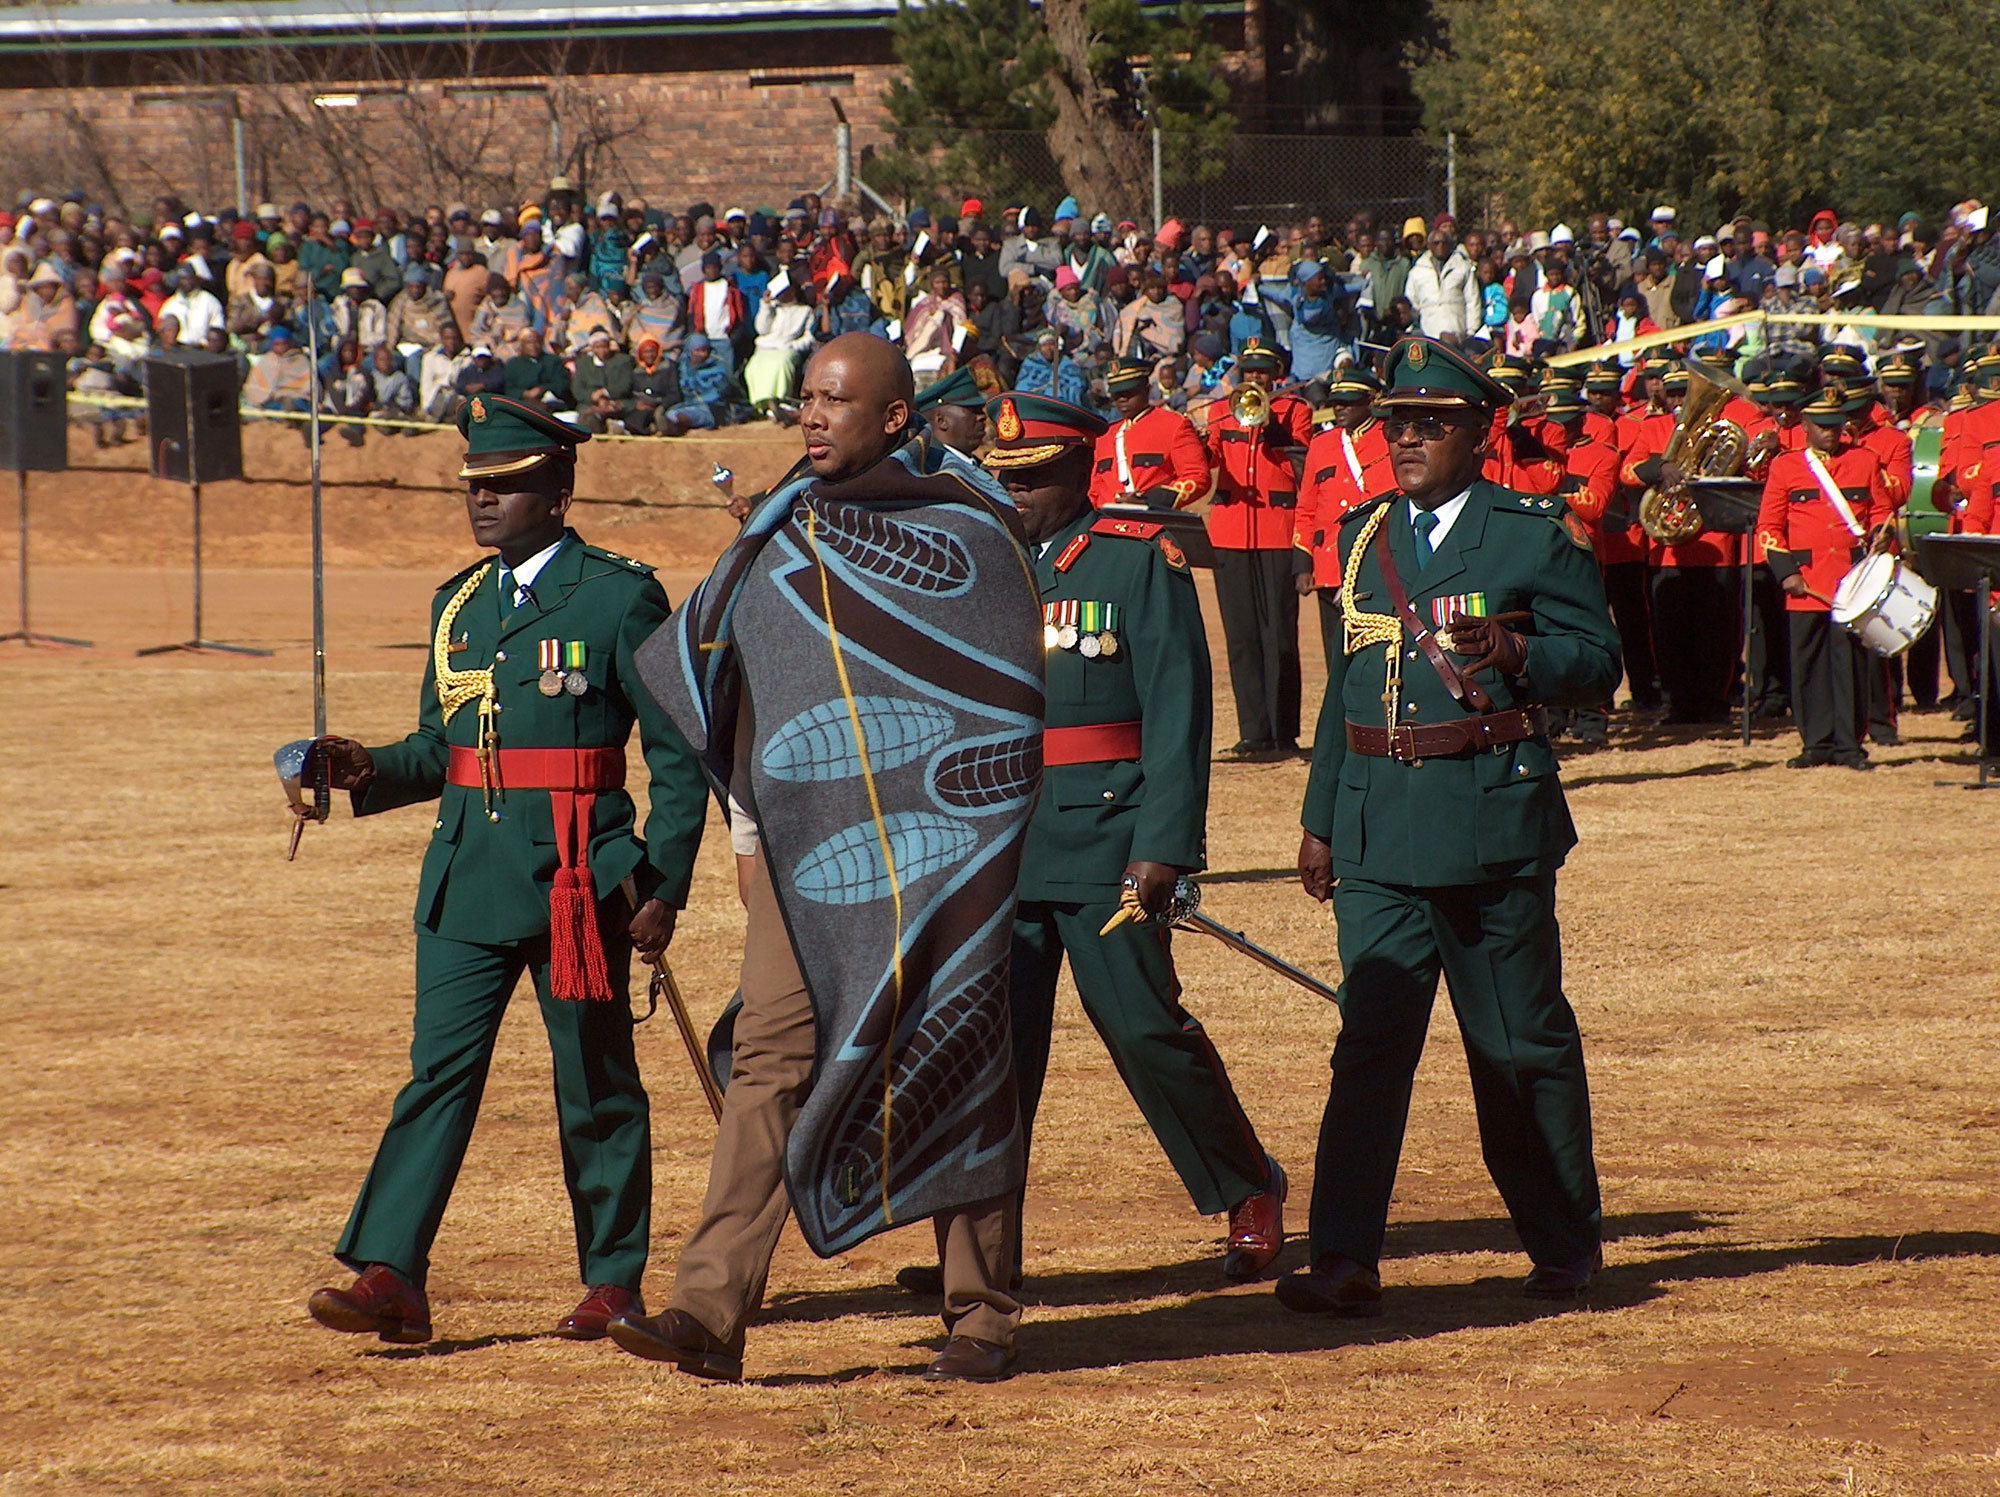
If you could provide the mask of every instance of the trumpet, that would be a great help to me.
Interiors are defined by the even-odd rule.
[[[1270,419],[1271,395],[1262,386],[1245,384],[1229,396],[1229,410],[1244,429],[1256,429],[1265,426]]]

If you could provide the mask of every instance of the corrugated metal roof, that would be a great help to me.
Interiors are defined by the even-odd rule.
[[[711,25],[768,22],[853,24],[895,13],[896,0],[618,0],[482,0],[457,5],[430,0],[204,0],[91,0],[75,5],[0,8],[0,43],[59,45],[189,37],[222,38],[400,32],[535,31],[618,27],[622,32],[655,27],[663,31]]]

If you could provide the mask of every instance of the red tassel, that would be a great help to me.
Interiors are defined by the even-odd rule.
[[[587,864],[581,864],[576,871],[578,886],[577,907],[578,941],[581,959],[582,997],[596,1001],[611,1001],[613,997],[598,920],[594,883]]]
[[[576,871],[570,868],[559,868],[556,873],[550,901],[550,989],[553,997],[562,1000],[577,1000],[584,998],[585,974],[579,935],[582,917],[578,907],[582,902]]]
[[[554,791],[552,805],[558,840],[559,863],[550,897],[550,989],[552,997],[562,1000],[613,1001],[612,991],[597,918],[595,891],[587,860],[594,795]]]

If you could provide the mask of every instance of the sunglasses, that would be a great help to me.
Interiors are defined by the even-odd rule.
[[[1438,442],[1454,431],[1470,424],[1434,415],[1418,417],[1386,416],[1383,420],[1383,434],[1386,441],[1393,444],[1399,442],[1407,432],[1413,434],[1422,442]]]

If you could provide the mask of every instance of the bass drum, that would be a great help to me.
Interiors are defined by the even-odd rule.
[[[1942,425],[1934,422],[1916,428],[1912,433],[1913,455],[1913,483],[1905,514],[1908,539],[1914,540],[1923,536],[1948,533],[1951,519],[1936,507],[1934,493],[1940,470],[1943,435]]]

